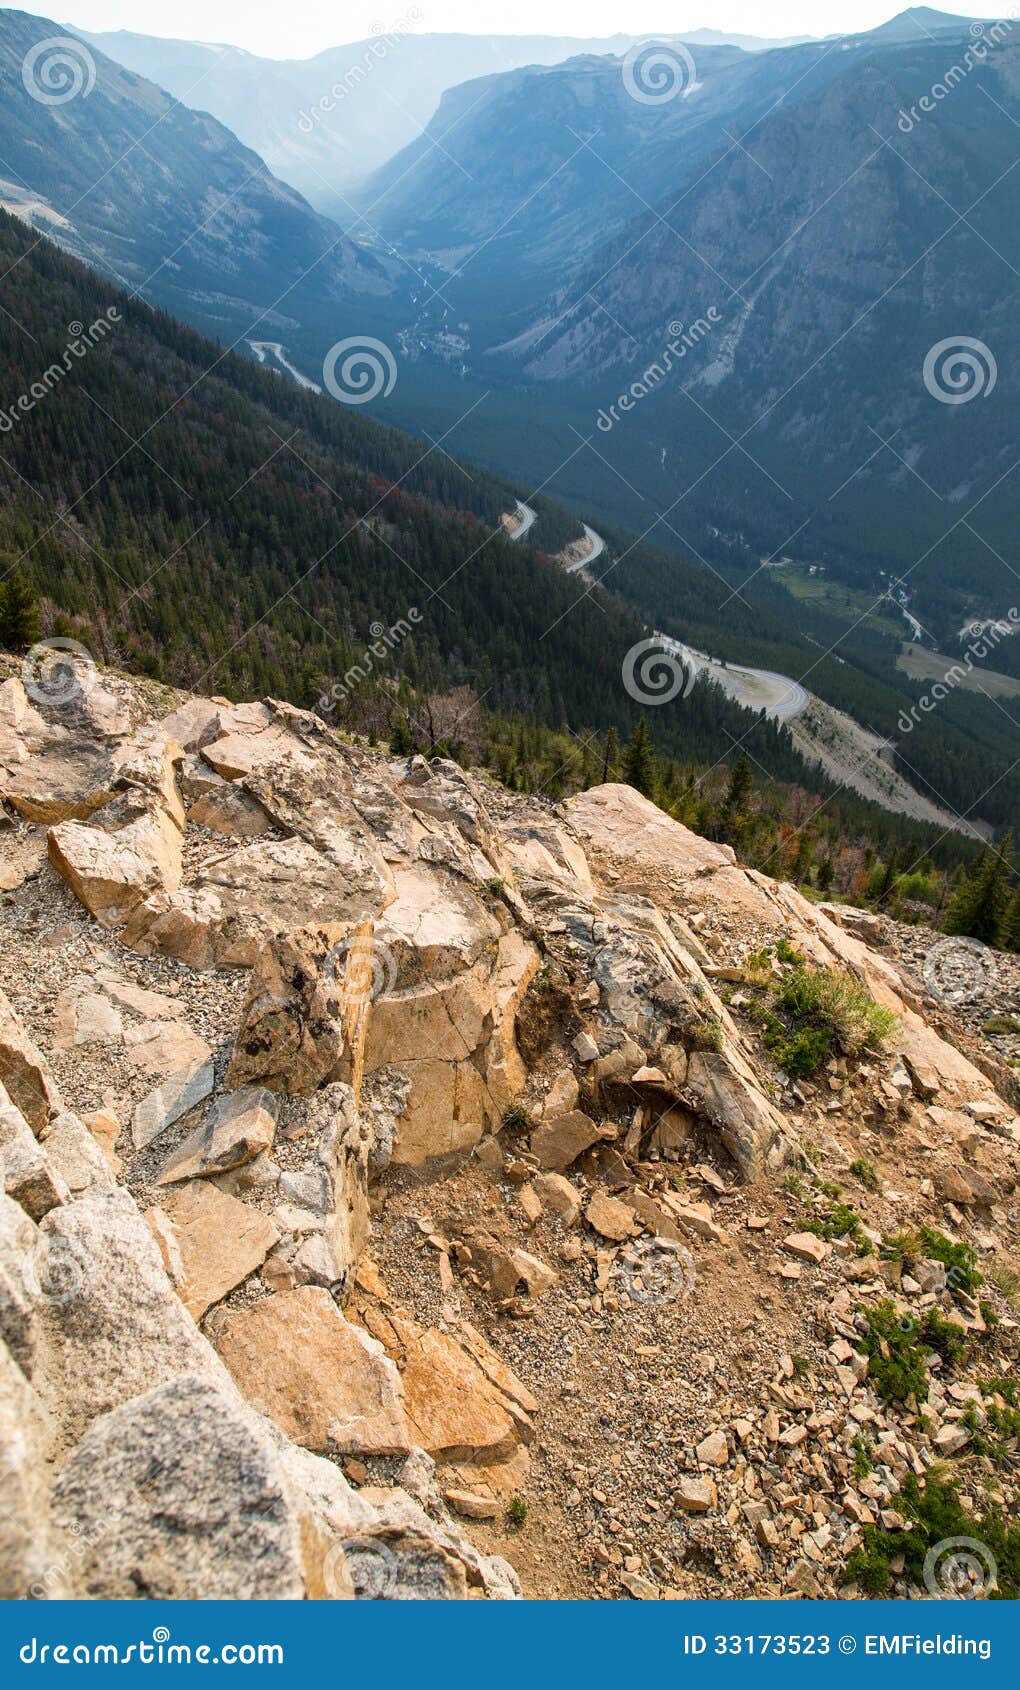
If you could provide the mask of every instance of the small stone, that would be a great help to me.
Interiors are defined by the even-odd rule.
[[[529,1228],[535,1226],[542,1215],[543,1211],[542,1202],[533,1185],[527,1183],[518,1190],[517,1197]]]
[[[957,1423],[947,1423],[940,1428],[933,1440],[934,1448],[942,1454],[954,1454],[964,1448],[970,1441],[971,1435],[967,1428]]]
[[[817,1264],[823,1261],[827,1253],[827,1244],[813,1233],[804,1232],[791,1235],[783,1241],[784,1248],[791,1254],[800,1260]]]
[[[585,1212],[587,1221],[599,1235],[614,1242],[624,1242],[640,1229],[633,1210],[624,1203],[598,1190],[590,1200]]]
[[[496,1518],[500,1512],[500,1504],[494,1499],[464,1490],[448,1489],[443,1492],[444,1500],[448,1506],[463,1517],[476,1520],[486,1520]]]
[[[729,1449],[725,1434],[720,1431],[716,1431],[705,1437],[696,1447],[696,1456],[700,1463],[723,1466],[729,1462]]]
[[[717,1488],[712,1480],[705,1478],[684,1477],[680,1482],[674,1494],[674,1506],[684,1513],[697,1514],[706,1514],[717,1506]]]
[[[598,1046],[593,1038],[586,1032],[582,1031],[571,1042],[580,1062],[587,1064],[597,1059],[599,1055]]]

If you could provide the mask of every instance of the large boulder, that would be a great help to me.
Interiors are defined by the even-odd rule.
[[[65,1434],[77,1438],[91,1420],[147,1390],[189,1372],[217,1383],[224,1378],[222,1369],[172,1289],[151,1231],[129,1195],[120,1189],[107,1193],[92,1194],[51,1211],[40,1225],[35,1279],[41,1362],[47,1378],[52,1412],[62,1420]]]
[[[277,840],[265,838],[207,859],[192,881],[175,892],[155,892],[136,907],[120,934],[124,943],[144,954],[159,952],[197,969],[254,966],[267,939],[321,922],[358,921],[377,907],[351,880],[343,867],[300,838]]]
[[[251,1307],[231,1313],[217,1331],[217,1349],[245,1398],[270,1417],[291,1440],[316,1451],[361,1455],[406,1455],[411,1442],[405,1419],[400,1376],[380,1343],[363,1330],[345,1320],[327,1291],[312,1285],[265,1298]]]
[[[270,941],[259,955],[242,1010],[226,1084],[233,1086],[264,1085],[277,1092],[308,1095],[336,1079],[350,1082],[357,1098],[360,1088],[372,984],[372,922],[369,918],[353,927],[331,924],[300,929]]]
[[[119,801],[105,810],[102,823],[122,820],[122,825],[95,825],[70,819],[51,829],[48,838],[49,860],[87,909],[104,925],[119,926],[144,899],[156,891],[172,893],[179,887],[182,876],[182,835],[174,817],[156,801]]]
[[[96,1419],[68,1460],[53,1490],[54,1519],[75,1542],[79,1594],[98,1599],[200,1600],[213,1595],[226,1600],[294,1599],[305,1595],[299,1521],[274,1444],[243,1411],[231,1390],[218,1387],[206,1377],[190,1375],[166,1381]]]

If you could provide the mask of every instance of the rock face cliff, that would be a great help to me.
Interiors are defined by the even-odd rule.
[[[937,1307],[994,1374],[1015,1331],[1005,1295],[931,1273],[936,1223],[977,1257],[1009,1263],[1018,1138],[1007,1077],[943,1017],[936,1032],[917,983],[853,934],[854,912],[823,911],[676,824],[628,787],[600,786],[559,807],[517,797],[445,760],[388,760],[287,704],[185,697],[72,660],[42,672],[8,663],[0,689],[0,1164],[0,1579],[5,1596],[516,1597],[549,1594],[832,1592],[862,1531],[889,1514],[906,1475],[971,1439],[963,1414],[980,1390],[931,1375],[921,1427],[916,1397],[897,1406],[869,1380],[869,1311],[893,1299],[908,1321]],[[809,1023],[823,1056],[806,1079],[797,992],[831,985],[840,1009]],[[853,1467],[860,1439],[876,1448],[865,1477]]]

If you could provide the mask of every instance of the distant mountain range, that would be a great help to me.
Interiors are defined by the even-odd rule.
[[[296,186],[320,211],[342,220],[349,211],[345,196],[391,156],[416,139],[434,115],[444,92],[464,82],[530,65],[550,65],[584,54],[620,56],[643,37],[621,33],[607,38],[415,33],[416,9],[410,8],[403,17],[368,39],[332,48],[305,60],[263,58],[232,46],[163,39],[127,31],[92,33],[70,26],[74,34],[137,74],[150,79],[193,108],[209,111],[263,157],[273,171]],[[700,29],[683,38],[688,41],[737,46],[751,53],[791,44],[797,37],[778,41]]]

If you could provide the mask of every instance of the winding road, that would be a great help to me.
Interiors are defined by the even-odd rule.
[[[773,719],[784,722],[792,721],[806,710],[810,700],[808,692],[800,683],[779,673],[724,663],[666,636],[656,634],[667,650],[673,651],[696,676],[703,674],[714,681],[737,703],[752,710],[761,711]]]
[[[517,541],[523,539],[537,519],[537,513],[522,501],[518,500],[516,510],[518,525],[515,529],[507,531],[510,539]]]
[[[566,574],[574,574],[586,568],[605,551],[605,541],[588,525],[583,522],[584,536],[584,542],[589,549],[580,557],[574,559],[566,564],[565,570]]]

